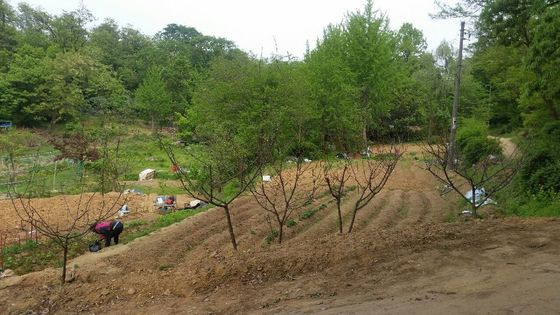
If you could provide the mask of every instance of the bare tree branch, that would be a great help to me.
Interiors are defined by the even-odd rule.
[[[486,157],[474,165],[467,165],[459,154],[458,159],[458,164],[456,168],[450,168],[447,164],[448,148],[442,140],[435,144],[424,144],[424,151],[425,169],[440,181],[449,187],[470,205],[472,214],[475,218],[479,216],[478,209],[482,206],[492,197],[498,192],[506,187],[512,180],[521,166],[523,160],[516,148],[509,156],[496,157],[490,156]],[[472,195],[469,199],[461,189],[465,185],[467,185]],[[484,190],[484,195],[481,195],[482,189]]]
[[[317,171],[321,167],[319,163],[306,163],[303,158],[298,158],[294,167],[288,167],[284,159],[280,159],[272,164],[271,168],[275,172],[270,182],[262,181],[255,186],[250,188],[252,194],[259,205],[266,211],[272,214],[275,218],[278,225],[278,243],[282,243],[284,226],[291,217],[294,211],[300,209],[314,199],[321,178]],[[264,173],[261,168],[260,174],[262,179]],[[305,182],[307,176],[309,177],[310,183]],[[310,185],[311,189],[307,189]]]

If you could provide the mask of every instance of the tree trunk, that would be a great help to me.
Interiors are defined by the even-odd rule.
[[[367,124],[365,120],[364,118],[362,134],[363,139],[363,143],[366,148],[368,143],[367,128]]]
[[[66,279],[67,267],[68,249],[68,243],[66,240],[63,246],[63,264],[62,268],[61,285],[63,286],[65,283]]]
[[[434,105],[430,106],[430,110],[428,124],[428,143],[431,143],[432,139],[433,129],[434,121],[433,106]]]
[[[366,114],[369,102],[369,92],[366,87],[362,93],[362,109],[364,113],[363,114],[363,128],[362,133],[363,141],[363,145],[366,146],[368,145],[367,124],[367,116]]]
[[[344,233],[343,232],[343,226],[341,210],[341,203],[340,199],[341,198],[337,199],[337,206],[339,229],[340,234]]]
[[[283,230],[284,224],[279,222],[279,228],[278,243],[281,244],[283,239]]]
[[[237,252],[237,245],[234,232],[229,209],[229,205],[226,204],[223,208],[225,212],[227,221],[230,238],[233,247]]]
[[[472,206],[471,204],[473,216],[474,218],[478,218],[478,214],[477,211],[478,207],[474,204]]]
[[[356,205],[353,212],[350,224],[348,229],[348,233],[351,233],[353,229],[354,224],[357,214],[358,209],[358,205]]]
[[[478,208],[476,204],[476,198],[475,191],[476,193],[476,188],[474,185],[472,188],[472,197],[471,204],[472,214],[474,218],[478,218],[477,209]]]

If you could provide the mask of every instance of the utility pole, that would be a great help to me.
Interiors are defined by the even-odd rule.
[[[458,109],[460,101],[460,91],[462,60],[463,46],[465,26],[465,21],[461,22],[460,38],[459,51],[456,74],[455,78],[454,93],[453,106],[452,113],[451,128],[448,146],[448,159],[447,164],[452,168],[450,169],[455,169],[456,165],[456,153],[455,142],[457,126],[457,121]]]

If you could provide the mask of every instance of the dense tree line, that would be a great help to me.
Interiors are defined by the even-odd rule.
[[[119,27],[114,20],[107,20],[89,30],[86,26],[95,19],[85,8],[56,15],[52,15],[23,3],[14,8],[7,1],[1,0],[0,8],[0,119],[10,119],[19,125],[32,126],[61,123],[76,120],[85,115],[94,115],[107,113],[130,114],[155,120],[159,123],[171,120],[175,112],[183,112],[190,103],[197,78],[208,68],[211,61],[215,57],[236,52],[235,46],[228,40],[203,35],[192,28],[171,23],[155,36],[151,38],[130,27]],[[149,89],[163,88],[160,101],[151,98]]]
[[[455,53],[448,43],[443,43],[434,54],[427,52],[423,34],[411,24],[404,24],[397,32],[388,28],[388,18],[376,12],[369,1],[362,11],[349,14],[340,24],[328,26],[314,48],[301,60],[276,55],[269,58],[257,58],[238,49],[231,41],[202,34],[192,27],[170,24],[152,38],[131,27],[121,27],[111,19],[89,28],[95,18],[84,8],[58,15],[52,15],[23,3],[14,8],[6,0],[0,2],[1,31],[0,36],[0,119],[8,119],[25,126],[50,125],[76,120],[86,115],[118,114],[122,117],[141,117],[154,126],[168,125],[177,120],[177,112],[183,135],[202,142],[208,135],[208,130],[241,129],[247,135],[259,129],[289,139],[295,129],[304,140],[299,145],[310,151],[332,148],[349,151],[363,145],[366,140],[394,137],[408,138],[416,136],[420,129],[435,133],[446,129],[447,107],[451,97]],[[472,104],[478,104],[480,87],[472,84],[465,94]]]
[[[84,8],[54,16],[23,3],[14,8],[5,0],[0,1],[0,119],[7,119],[24,126],[46,126],[78,120],[85,116],[110,115],[114,117],[136,117],[144,120],[154,128],[176,124],[182,139],[188,143],[216,144],[252,158],[259,147],[275,145],[276,151],[271,154],[316,156],[331,151],[355,152],[363,149],[371,141],[396,139],[407,140],[446,134],[448,129],[457,50],[445,41],[433,52],[428,52],[422,32],[408,23],[395,30],[389,29],[389,19],[374,9],[371,1],[367,1],[363,9],[349,14],[340,23],[327,26],[314,49],[308,51],[301,60],[279,55],[258,58],[241,51],[231,41],[202,34],[192,27],[170,24],[154,36],[147,36],[132,27],[121,27],[112,19],[88,28],[95,18]],[[440,5],[439,17],[460,16],[469,18],[475,35],[464,60],[460,120],[474,118],[494,132],[522,132],[529,161],[521,172],[522,186],[532,190],[560,190],[559,113],[560,84],[557,70],[560,65],[560,56],[557,48],[560,30],[560,9],[557,0],[461,0],[457,6]]]
[[[517,189],[530,194],[550,194],[554,197],[560,190],[560,103],[560,53],[558,49],[558,43],[560,39],[560,1],[552,0],[536,0],[532,1],[512,0],[494,0],[490,1],[470,0],[462,0],[455,6],[440,5],[442,17],[461,17],[469,19],[477,39],[472,45],[472,72],[474,79],[479,82],[488,96],[487,109],[489,116],[487,121],[490,128],[499,132],[512,132],[519,136],[526,160],[521,170]]]

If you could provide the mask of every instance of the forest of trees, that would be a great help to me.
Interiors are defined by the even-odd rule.
[[[253,56],[239,49],[229,40],[205,35],[190,26],[170,24],[154,36],[147,36],[132,27],[122,27],[110,19],[89,28],[95,18],[85,8],[54,15],[22,3],[14,7],[4,0],[0,0],[0,120],[9,120],[22,127],[48,127],[98,116],[108,116],[143,120],[153,128],[176,126],[184,142],[202,144],[225,140],[229,149],[251,155],[260,144],[275,142],[288,154],[316,157],[326,152],[358,152],[371,141],[412,141],[445,135],[449,127],[457,51],[449,42],[442,42],[434,52],[429,52],[423,33],[408,22],[396,30],[389,28],[388,18],[377,11],[369,0],[362,10],[349,14],[340,23],[327,26],[314,49],[308,50],[302,60],[276,54],[266,58]],[[557,72],[560,67],[560,1],[548,0],[463,0],[451,8],[442,3],[436,15],[441,18],[460,16],[469,20],[471,37],[463,65],[461,93],[460,121],[474,120],[492,133],[514,135],[527,156],[515,188],[530,193],[546,192],[552,194],[560,192],[560,77]]]

